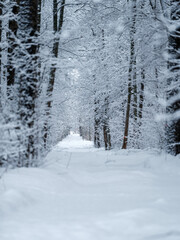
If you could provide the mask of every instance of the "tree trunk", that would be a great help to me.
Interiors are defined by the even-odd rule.
[[[139,98],[138,113],[138,128],[137,143],[137,147],[139,150],[141,146],[141,142],[140,142],[142,134],[141,130],[142,122],[143,114],[144,98],[144,91],[145,75],[145,71],[143,67],[141,70],[141,78],[140,89]]]
[[[138,108],[137,99],[138,101],[137,92],[137,81],[136,64],[136,57],[134,57],[133,68],[133,74],[132,78],[133,82],[132,95],[133,93],[133,121],[134,119],[133,124],[133,147],[136,148],[137,148],[138,132],[138,122],[137,124],[138,118],[138,111],[137,106]]]
[[[106,67],[107,67],[105,63],[104,62],[103,67],[106,77],[105,76],[106,82],[106,86],[105,93],[103,97],[104,97],[104,109],[102,119],[103,134],[104,138],[105,150],[110,150],[111,148],[111,137],[110,133],[109,118],[109,84],[108,73],[106,71]],[[103,28],[102,30],[102,48],[104,52],[105,50],[105,33]],[[104,57],[103,55],[102,62],[103,64],[104,60]]]
[[[128,94],[127,105],[126,114],[125,125],[124,136],[122,149],[126,149],[127,148],[128,138],[129,125],[130,113],[131,102],[132,92],[132,85],[131,87],[132,83],[131,75],[132,71],[132,64],[130,60],[129,74],[128,81]],[[131,47],[133,47],[132,45]]]
[[[171,24],[174,25],[174,29],[176,29],[169,33],[169,51],[170,57],[168,66],[169,66],[170,75],[171,75],[169,79],[168,80],[168,85],[167,98],[170,103],[167,107],[167,113],[172,115],[172,119],[167,122],[166,134],[167,140],[167,151],[174,155],[176,155],[180,153],[180,117],[175,117],[175,115],[179,110],[180,112],[180,99],[178,96],[180,92],[180,80],[179,82],[180,76],[180,63],[179,65],[180,57],[180,22],[179,24],[180,18],[180,5],[179,0],[171,0]]]
[[[58,9],[58,4],[57,0],[53,0],[53,27],[54,35],[55,35],[52,53],[52,56],[56,59],[58,58],[59,46],[60,38],[60,34],[62,30],[64,20],[64,16],[65,0],[62,0],[60,4],[61,4],[59,10]],[[50,70],[49,80],[47,90],[47,94],[48,100],[46,106],[46,119],[47,117],[44,127],[44,148],[47,148],[47,145],[48,133],[50,129],[49,123],[50,119],[50,116],[52,105],[53,100],[52,99],[54,87],[56,71],[56,64],[53,63]],[[58,19],[58,11],[60,11],[59,22]]]
[[[100,148],[101,147],[100,138],[100,123],[99,108],[99,102],[96,98],[95,96],[94,106],[95,104],[94,117],[94,144],[96,148]]]
[[[41,24],[41,12],[42,4],[42,0],[38,0],[38,14],[37,17],[38,15],[37,21],[37,26],[38,24],[37,29],[37,30],[40,34]]]
[[[123,144],[122,149],[126,149],[127,147],[128,139],[129,125],[130,115],[131,103],[132,95],[132,91],[133,89],[136,95],[137,89],[136,84],[136,65],[135,46],[135,42],[136,24],[136,0],[132,0],[132,15],[133,13],[132,20],[132,24],[130,30],[130,60],[128,78],[128,93],[127,106],[126,113],[125,126]],[[136,106],[134,106],[134,115],[136,118],[137,114],[137,101],[136,97],[138,96],[134,95],[134,100],[136,104]],[[135,87],[134,88],[134,89],[131,88]]]
[[[18,2],[17,0],[13,0],[11,3],[10,10],[9,31],[7,34],[8,44],[8,54],[7,73],[7,93],[8,97],[12,98],[11,93],[11,88],[14,84],[15,78],[15,61],[16,63],[15,56],[15,51],[17,46],[16,39],[18,27],[17,17],[19,10]]]
[[[1,72],[2,56],[2,49],[0,45],[0,113],[2,114],[2,89],[1,91],[2,87],[2,82],[1,78],[2,80]],[[0,44],[2,43],[2,20],[1,18],[3,14],[3,1],[0,1]],[[0,166],[4,165],[3,164],[3,154],[4,153],[0,154]]]
[[[109,98],[108,95],[105,99],[105,110],[103,118],[103,132],[104,138],[105,150],[110,150],[111,148],[111,137],[109,123],[109,118],[108,114],[109,110]]]
[[[0,112],[1,112],[2,106],[2,70],[1,72],[2,66],[2,49],[0,45]],[[2,43],[2,20],[1,18],[3,14],[3,4],[4,0],[1,0],[0,3],[0,44]]]
[[[38,57],[39,59],[38,52],[38,0],[21,0],[19,3],[19,16],[17,36],[21,42],[19,47],[18,64],[18,76],[19,110],[19,119],[21,123],[22,127],[26,132],[20,134],[25,134],[25,139],[24,143],[26,148],[20,158],[20,166],[37,166],[37,132],[36,103],[38,95],[37,87],[38,85]]]
[[[141,80],[142,78],[140,88],[140,94],[139,99],[140,97],[139,102],[139,111],[138,115],[139,119],[139,128],[142,124],[142,115],[143,111],[144,95],[144,89],[145,75],[145,71],[142,67],[141,72]]]

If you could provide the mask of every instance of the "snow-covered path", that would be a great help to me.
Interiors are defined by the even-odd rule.
[[[145,152],[141,151],[116,151],[108,152],[94,149],[91,142],[84,141],[77,135],[71,135],[62,142],[58,144],[48,156],[47,161],[43,167],[39,169],[18,169],[9,171],[0,182],[0,240],[162,240],[180,240],[180,159],[168,156],[167,158],[152,151]]]

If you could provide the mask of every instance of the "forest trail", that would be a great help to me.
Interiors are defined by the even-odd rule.
[[[3,178],[0,183],[0,240],[162,240],[180,240],[180,182],[179,159],[171,157],[165,161],[164,156],[160,155],[154,151],[137,151],[133,150],[127,151],[108,151],[94,149],[92,143],[81,139],[78,135],[74,134],[69,136],[55,147],[47,157],[46,161],[43,167],[38,169],[20,169],[10,170]]]

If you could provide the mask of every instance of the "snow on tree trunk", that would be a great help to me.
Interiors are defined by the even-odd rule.
[[[17,32],[18,28],[17,16],[19,11],[18,2],[19,1],[15,0],[10,3],[10,13],[9,26],[9,30],[7,34],[8,44],[8,54],[7,73],[7,86],[8,88],[7,93],[10,98],[12,98],[11,88],[14,84],[15,78],[15,61],[16,63],[15,55],[15,51],[17,46],[16,37]]]
[[[17,36],[20,43],[19,45],[18,58],[17,64],[18,64],[17,80],[18,98],[18,119],[21,125],[20,139],[21,143],[24,147],[23,151],[19,155],[19,166],[34,166],[38,165],[37,161],[38,157],[37,144],[37,127],[36,104],[38,96],[38,57],[39,59],[38,50],[38,0],[21,0],[19,3],[19,16]]]
[[[168,144],[167,148],[168,152],[172,153],[172,154],[176,155],[180,153],[180,117],[178,113],[180,112],[180,96],[179,98],[180,90],[180,4],[178,0],[172,0],[171,3],[171,13],[170,17],[171,25],[171,30],[169,33],[169,64],[170,76],[168,80],[167,103],[168,104],[167,109],[168,117],[170,113],[170,120],[167,121],[167,125],[166,129],[167,133],[167,144]]]
[[[53,59],[57,61],[59,51],[60,35],[62,30],[64,19],[65,0],[63,0],[61,1],[59,9],[58,8],[58,2],[57,0],[53,0],[53,24],[54,40],[52,52]],[[52,63],[51,66],[50,71],[48,84],[47,89],[47,94],[48,100],[46,104],[46,119],[44,127],[44,147],[47,148],[47,144],[48,136],[50,129],[50,117],[52,108],[52,104],[53,100],[52,101],[54,86],[56,73],[56,69],[57,69],[56,63]],[[59,21],[58,18],[58,11],[60,15],[59,16]]]
[[[132,3],[132,17],[130,31],[130,60],[129,64],[128,83],[128,92],[127,103],[126,116],[125,123],[124,136],[122,149],[126,149],[127,148],[128,138],[129,129],[130,113],[132,97],[132,93],[134,97],[133,101],[134,113],[133,115],[136,122],[137,120],[137,94],[136,75],[136,65],[135,46],[135,42],[136,24],[136,0],[133,0]]]

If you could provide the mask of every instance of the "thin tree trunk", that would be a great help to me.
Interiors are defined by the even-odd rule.
[[[109,118],[108,114],[109,110],[108,112],[109,108],[109,101],[107,96],[105,99],[105,111],[104,115],[103,130],[104,140],[105,146],[105,150],[110,150],[111,148],[111,137],[109,123]]]
[[[143,111],[144,95],[144,89],[145,75],[145,71],[142,67],[141,72],[141,77],[142,81],[140,87],[140,94],[139,99],[140,97],[139,104],[139,115],[138,113],[139,121],[139,128],[142,124],[142,115]]]
[[[109,82],[107,78],[106,81],[106,87],[104,99],[104,110],[102,118],[103,132],[105,148],[105,150],[110,150],[111,148],[111,137],[110,133],[109,118]],[[103,52],[105,49],[105,33],[103,28],[102,30],[102,46]],[[106,64],[103,64],[104,71],[106,71]],[[104,56],[102,59],[102,62],[104,62]],[[106,72],[106,76],[108,75]]]
[[[100,123],[99,108],[99,101],[95,99],[94,106],[95,106],[94,115],[94,144],[96,148],[100,148],[101,147],[100,140]]]
[[[137,119],[137,115],[138,117],[137,112],[138,112],[137,107],[137,84],[136,69],[136,58],[133,64],[134,67],[133,70],[134,68],[133,73],[133,101],[134,99],[133,104],[133,114],[135,122],[135,126],[136,128]]]
[[[132,19],[132,23],[130,31],[130,60],[128,78],[128,94],[127,105],[125,122],[124,137],[123,142],[122,149],[126,149],[127,148],[128,138],[129,129],[130,113],[131,105],[133,81],[136,75],[135,70],[136,72],[136,68],[135,63],[136,63],[135,50],[135,39],[134,39],[136,31],[136,0],[132,0],[132,5],[133,3],[132,10],[132,15],[133,13]],[[135,111],[134,114],[137,115],[137,112]],[[136,97],[134,100],[136,101]]]
[[[140,90],[139,99],[138,114],[138,128],[137,143],[137,148],[140,148],[141,144],[140,139],[142,135],[141,129],[142,123],[143,114],[144,98],[144,91],[145,75],[145,71],[143,67],[141,70],[141,77]]]
[[[138,122],[137,124],[138,118],[138,111],[137,106],[138,108],[137,99],[138,101],[137,92],[137,81],[136,64],[136,57],[134,57],[133,68],[133,77],[132,75],[133,83],[133,87],[132,91],[133,97],[133,121],[134,119],[133,126],[133,147],[136,148],[137,148],[137,143],[138,137],[137,132],[138,134]]]
[[[132,69],[132,64],[130,60],[129,74],[128,81],[128,94],[127,105],[126,114],[125,125],[124,136],[122,149],[126,149],[127,148],[128,138],[129,125],[130,113],[131,102],[132,92],[132,81],[131,77]],[[133,56],[133,48],[134,48],[131,42],[131,59]]]

